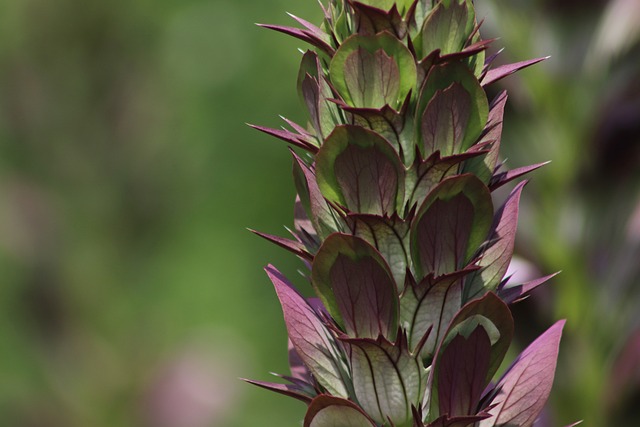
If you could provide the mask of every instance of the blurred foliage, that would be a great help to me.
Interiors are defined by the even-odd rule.
[[[557,317],[568,318],[550,410],[556,421],[550,425],[563,425],[584,417],[586,426],[638,425],[640,418],[637,402],[640,395],[640,285],[640,85],[640,42],[637,23],[640,18],[640,4],[634,0],[581,2],[518,1],[505,8],[496,2],[484,3],[487,20],[485,35],[500,36],[509,60],[535,56],[552,55],[548,61],[509,80],[510,110],[505,116],[504,152],[511,167],[546,160],[553,162],[533,176],[522,201],[517,250],[538,269],[546,273],[562,270],[547,294],[541,293],[519,308],[523,324],[516,328],[527,342]]]
[[[255,22],[285,23],[284,10],[317,22],[321,12],[314,1],[200,0],[79,1],[1,0],[0,5],[0,233],[0,270],[4,279],[0,291],[0,407],[4,425],[20,427],[129,426],[169,427],[297,425],[303,410],[294,402],[241,383],[237,376],[265,379],[268,371],[286,372],[286,338],[278,302],[260,267],[271,261],[292,278],[300,265],[287,254],[246,232],[245,226],[277,234],[292,222],[293,189],[288,152],[282,144],[243,126],[245,121],[277,128],[280,114],[304,124],[295,89],[301,43],[251,25]],[[537,295],[518,309],[537,313],[538,323],[521,326],[523,344],[557,317],[569,317],[551,413],[559,423],[585,417],[587,426],[635,425],[639,416],[632,403],[639,393],[639,229],[640,65],[637,39],[613,37],[604,23],[614,7],[632,13],[635,1],[587,2],[477,2],[486,38],[500,34],[504,62],[551,54],[552,59],[505,81],[511,93],[503,146],[512,167],[550,159],[554,162],[535,174],[523,200],[519,254],[545,273],[564,269],[553,285],[553,295]]]
[[[0,266],[4,280],[0,294],[0,413],[6,426],[139,426],[260,425],[265,418],[275,425],[294,424],[299,416],[288,402],[239,382],[238,376],[260,377],[272,370],[286,370],[286,337],[277,300],[260,266],[273,262],[294,271],[296,262],[244,230],[247,226],[277,232],[292,221],[293,188],[287,149],[243,125],[246,120],[275,126],[280,112],[300,121],[294,87],[298,62],[296,42],[270,36],[252,23],[281,20],[288,2],[145,1],[11,0],[0,2],[0,231]],[[162,406],[167,381],[183,392],[180,398]],[[197,415],[169,424],[184,405],[202,413],[203,425]],[[293,11],[319,19],[316,3],[310,2]],[[191,369],[179,368],[194,358]]]

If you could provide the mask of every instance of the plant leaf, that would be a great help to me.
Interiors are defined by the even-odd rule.
[[[293,346],[300,357],[321,385],[334,395],[348,397],[348,391],[344,381],[346,376],[347,369],[340,361],[340,350],[331,333],[319,318],[316,313],[302,297],[275,267],[270,265],[265,269],[273,284],[281,304],[288,333]]]
[[[418,284],[410,277],[401,298],[401,324],[408,331],[410,348],[416,350],[418,345],[422,343],[421,356],[426,359],[433,358],[436,348],[449,324],[461,306],[461,279],[470,271],[461,271],[435,279],[431,276],[426,277]],[[422,342],[423,338],[430,330],[427,340]]]
[[[243,379],[245,381],[249,383],[268,390],[297,399],[307,404],[311,402],[315,394],[311,394],[307,389],[297,384],[284,384]]]
[[[318,186],[327,200],[345,206],[352,211],[380,215],[393,213],[404,198],[404,167],[394,148],[383,138],[374,132],[352,125],[344,125],[336,128],[327,139],[321,148],[316,158],[316,173]]]
[[[414,59],[407,47],[397,38],[385,31],[374,36],[353,35],[343,42],[331,61],[330,68],[331,80],[338,92],[347,104],[355,107],[372,108],[381,108],[385,105],[389,105],[394,108],[401,104],[416,82],[417,73]]]
[[[554,377],[559,347],[562,331],[565,321],[561,320],[556,323],[524,350],[499,381],[495,389],[496,393],[489,403],[495,403],[494,407],[488,410],[492,417],[480,422],[478,427],[504,426],[511,425],[523,427],[531,427],[543,408],[550,392]]]
[[[493,176],[489,185],[489,188],[493,191],[499,188],[505,184],[524,175],[537,169],[549,163],[550,162],[544,162],[528,166],[522,167],[507,171],[496,174]]]
[[[302,204],[316,232],[321,238],[325,238],[332,233],[343,230],[344,226],[343,220],[333,208],[327,203],[320,190],[317,183],[315,174],[311,167],[304,162],[296,153],[291,151],[294,158],[293,167],[293,172],[295,185]]]
[[[311,221],[308,216],[299,195],[297,195],[294,204],[294,230],[289,231],[295,236],[297,240],[303,243],[307,252],[313,255],[316,253],[319,248],[320,244],[318,236]]]
[[[320,28],[313,24],[305,20],[290,13],[287,13],[289,16],[303,26],[311,33],[316,37],[328,43],[332,42],[330,36]]]
[[[514,328],[513,319],[508,306],[493,293],[488,293],[483,297],[467,304],[458,312],[450,323],[446,332],[440,342],[432,365],[434,374],[430,377],[429,391],[431,389],[429,405],[432,411],[439,411],[439,383],[438,376],[443,355],[447,347],[458,334],[468,336],[479,326],[483,327],[490,339],[491,345],[488,368],[486,371],[485,384],[489,383],[505,356],[511,342]]]
[[[469,276],[465,284],[465,301],[473,299],[488,291],[495,291],[507,270],[513,254],[518,217],[519,202],[522,190],[526,184],[526,181],[519,184],[510,194],[502,207],[496,212],[491,230],[487,239],[489,243],[483,251],[478,264],[483,269]]]
[[[486,238],[492,222],[493,208],[491,197],[488,188],[473,175],[458,175],[444,180],[430,192],[420,208],[412,225],[411,236],[411,250],[414,266],[417,272],[423,276],[431,272],[436,276],[456,271],[464,267]]]
[[[310,383],[313,381],[309,370],[300,356],[297,352],[290,339],[288,339],[288,360],[291,374],[291,378],[301,381],[305,383]],[[310,305],[313,309],[313,306],[310,302]]]
[[[479,140],[478,144],[490,143],[491,147],[490,152],[483,158],[472,159],[464,164],[464,171],[472,173],[476,175],[486,184],[488,184],[496,167],[498,160],[502,134],[504,109],[507,101],[507,91],[502,91],[492,102],[483,136]]]
[[[469,121],[471,112],[471,98],[462,85],[456,82],[442,91],[438,90],[428,104],[422,118],[422,141],[426,155],[439,151],[442,156],[448,156],[461,153],[470,147],[463,145],[463,141]],[[467,139],[467,143],[472,142]]]
[[[303,56],[298,75],[298,91],[310,114],[311,122],[319,139],[322,140],[335,128],[336,124],[342,122],[338,108],[336,104],[330,101],[333,97],[332,91],[324,76],[322,66],[316,53],[312,51],[307,51]]]
[[[489,367],[491,348],[491,341],[484,327],[478,325],[468,338],[459,333],[451,340],[442,353],[438,369],[438,385],[439,407],[441,414],[447,414],[452,417],[457,416],[475,415],[476,409],[486,385],[486,378]]]
[[[410,115],[400,112],[395,111],[390,106],[385,106],[381,109],[357,108],[351,107],[344,105],[342,109],[352,114],[353,124],[359,126],[369,129],[380,135],[388,141],[406,162],[409,159],[413,160],[412,157],[415,153],[413,137],[413,127],[404,122],[411,119]]]
[[[462,86],[470,98],[470,104],[468,116],[463,139],[460,146],[465,148],[473,145],[480,136],[487,122],[489,111],[489,107],[486,95],[475,76],[465,65],[460,62],[452,62],[432,66],[422,87],[416,110],[416,118],[423,118],[426,108],[435,95],[437,91],[443,91],[455,83],[457,83]],[[416,132],[420,132],[422,128],[422,122]],[[462,105],[463,102],[458,102]]]
[[[550,57],[541,57],[543,58],[538,58],[505,65],[492,69],[488,70],[488,71],[482,80],[482,85],[486,86],[512,74],[522,69],[530,66],[540,62],[549,58]]]
[[[293,253],[301,258],[308,260],[312,260],[313,256],[307,252],[305,245],[301,242],[272,235],[249,229],[250,231],[259,236]]]
[[[456,315],[450,324],[445,336],[442,346],[443,349],[448,341],[454,337],[453,333],[461,329],[466,323],[467,329],[478,323],[482,324],[489,334],[496,332],[486,329],[492,329],[491,323],[499,334],[499,336],[490,336],[492,342],[490,362],[486,378],[486,384],[490,381],[498,369],[507,352],[513,336],[514,327],[512,315],[508,307],[498,296],[490,292],[481,298],[467,303]],[[487,319],[491,324],[486,324]]]
[[[398,301],[396,286],[388,266],[379,252],[365,241],[354,236],[336,233],[327,238],[316,255],[312,269],[312,282],[317,292],[330,314],[342,325],[349,336],[355,337],[376,338],[380,336],[389,337],[397,331]]]
[[[426,278],[419,284],[411,283],[407,285],[400,301],[401,307],[401,323],[406,329],[409,334],[409,343],[412,349],[417,347],[427,332],[429,334],[422,346],[420,354],[423,359],[432,359],[440,336],[456,313],[460,309],[462,297],[462,289],[459,277],[454,276],[439,280],[435,283],[430,283],[430,278]]]
[[[335,51],[326,41],[319,37],[311,31],[292,27],[274,25],[258,24],[258,26],[286,34],[306,42],[316,47],[324,52],[331,57],[334,55]]]
[[[356,23],[357,32],[364,35],[374,35],[383,31],[387,31],[393,34],[399,39],[403,39],[406,34],[407,27],[400,14],[397,7],[392,0],[390,8],[383,8],[373,5],[368,5],[366,1],[353,1],[351,4],[354,10]]]
[[[307,411],[304,421],[304,427],[376,427],[375,423],[354,403],[348,400],[326,395],[320,395],[313,399]]]
[[[409,208],[421,204],[432,189],[446,178],[458,174],[462,164],[485,153],[482,151],[472,151],[470,150],[465,153],[441,158],[439,153],[435,153],[425,160],[422,160],[417,158],[405,176],[405,206]]]
[[[425,21],[421,32],[422,50],[423,56],[439,48],[441,55],[462,51],[467,40],[473,31],[473,9],[469,10],[467,1],[452,0],[448,2],[441,1],[437,5],[431,12]]]
[[[508,304],[521,301],[527,297],[529,293],[552,278],[556,276],[559,272],[539,278],[520,284],[511,284],[504,286],[498,287],[498,295]]]
[[[284,129],[274,129],[266,127],[254,125],[249,124],[250,127],[257,130],[280,139],[295,146],[299,147],[310,152],[315,153],[318,151],[318,147],[313,144],[306,136],[297,134],[288,130]]]
[[[384,258],[391,270],[398,290],[402,291],[404,285],[407,268],[410,264],[409,249],[409,222],[402,220],[396,216],[390,218],[372,215],[360,214],[350,214],[347,219],[349,223],[353,235],[363,239],[376,248]]]
[[[378,340],[364,339],[342,339],[349,346],[351,355],[351,363],[355,394],[362,408],[378,423],[387,425],[389,420],[395,425],[405,425],[412,417],[412,406],[419,406],[424,390],[426,382],[426,373],[419,358],[410,354],[407,348],[406,339],[401,333],[396,343],[391,343],[383,339]]]

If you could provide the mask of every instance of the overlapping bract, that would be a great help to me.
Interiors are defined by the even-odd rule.
[[[562,323],[554,325],[526,350],[495,386],[490,384],[508,350],[513,334],[513,320],[507,304],[520,299],[548,278],[521,285],[507,285],[505,276],[513,251],[520,195],[525,183],[517,185],[501,207],[494,207],[491,191],[541,165],[501,172],[498,157],[506,95],[504,91],[490,103],[483,87],[539,60],[491,68],[492,58],[484,59],[489,41],[482,41],[471,0],[404,0],[332,0],[323,8],[325,17],[320,27],[293,16],[302,28],[266,26],[306,41],[317,49],[303,54],[297,86],[310,115],[308,128],[287,121],[291,129],[256,128],[277,137],[304,151],[294,155],[294,179],[298,194],[293,240],[258,233],[302,258],[310,268],[309,276],[319,300],[305,300],[273,266],[266,268],[281,302],[291,345],[292,376],[282,377],[290,384],[253,383],[302,400],[309,405],[304,425],[313,427],[388,426],[403,427],[532,426],[547,399],[553,379]]]

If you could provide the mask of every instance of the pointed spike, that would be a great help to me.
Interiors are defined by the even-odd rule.
[[[313,260],[313,256],[307,252],[303,244],[299,242],[292,240],[260,232],[252,229],[247,229],[251,232],[287,250],[304,259],[311,261]]]
[[[312,134],[308,132],[305,128],[292,121],[281,115],[279,117],[284,121],[292,128],[297,132],[302,135],[309,137],[312,137]]]
[[[481,74],[479,78],[480,83],[481,82],[485,79],[486,75],[490,68],[493,63],[497,58],[497,57],[506,49],[502,48],[487,58],[485,59],[485,63]]]
[[[344,369],[338,356],[333,354],[336,350],[334,339],[324,323],[315,311],[284,276],[272,265],[268,265],[265,270],[275,289],[282,308],[289,337],[299,356],[321,385],[335,395],[347,396],[348,392],[344,380]]]
[[[313,397],[307,395],[303,393],[299,387],[295,385],[291,385],[259,381],[242,378],[239,379],[253,385],[281,394],[297,399],[307,404],[311,403]]]
[[[499,173],[493,176],[489,185],[489,187],[492,192],[507,183],[550,163],[550,161],[540,163],[511,170]]]
[[[558,272],[514,286],[507,286],[508,279],[505,280],[498,290],[499,296],[508,304],[516,303],[522,301],[527,298],[531,292],[562,272],[559,270]]]
[[[275,129],[251,124],[247,123],[248,126],[252,128],[282,140],[293,145],[308,151],[312,153],[316,153],[318,151],[318,147],[314,146],[303,140],[297,135],[292,132],[282,129]]]
[[[307,21],[288,12],[287,11],[287,15],[303,26],[308,30],[312,32],[315,36],[322,40],[328,35],[323,32],[320,28],[313,24]]]
[[[308,30],[303,30],[298,28],[267,24],[256,24],[260,27],[283,33],[306,42],[322,50],[330,56],[334,56],[335,49],[324,41]]]
[[[531,426],[542,410],[548,398],[555,375],[558,351],[565,320],[559,320],[524,350],[507,370],[498,383],[497,387],[498,391],[492,397],[491,403],[499,403],[489,411],[494,417],[486,423],[480,422],[480,427],[490,427],[498,425]]]
[[[489,69],[486,74],[482,80],[482,85],[486,86],[512,74],[520,70],[540,62],[551,57],[550,56],[543,57],[500,66],[494,69]]]

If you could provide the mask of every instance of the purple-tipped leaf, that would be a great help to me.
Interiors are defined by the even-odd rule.
[[[309,370],[300,356],[293,345],[293,344],[289,338],[288,343],[288,359],[291,375],[292,378],[306,383],[312,383],[311,374]]]
[[[321,385],[334,395],[348,397],[348,392],[343,379],[346,374],[346,367],[342,364],[339,354],[339,348],[331,333],[315,312],[304,299],[282,275],[279,271],[272,266],[267,266],[266,271],[274,286],[281,304],[288,333],[293,346],[299,356]]]
[[[497,405],[488,411],[493,416],[479,423],[479,427],[505,426],[510,425],[522,427],[531,427],[544,407],[550,392],[553,382],[562,331],[565,321],[563,320],[556,323],[524,350],[500,380],[495,389],[497,391],[490,402]]]
[[[541,58],[538,58],[500,66],[493,69],[488,70],[482,81],[482,85],[486,86],[512,74],[522,69],[530,66],[540,62],[549,58],[550,57],[545,57]]]
[[[468,303],[458,312],[450,323],[439,344],[433,364],[434,374],[430,378],[429,388],[431,391],[429,404],[432,411],[438,411],[440,407],[439,377],[440,366],[444,361],[446,350],[459,333],[468,338],[479,326],[485,330],[490,340],[488,367],[485,372],[484,384],[488,384],[502,362],[512,340],[514,327],[513,320],[509,307],[493,293],[489,293],[482,298]]]
[[[345,82],[351,103],[355,106],[367,108],[380,108],[386,105],[396,105],[399,97],[400,71],[396,62],[383,49],[379,49],[374,52],[370,52],[363,48],[358,48],[347,56],[344,63]]]
[[[486,378],[489,367],[491,350],[491,341],[484,327],[478,325],[469,337],[458,334],[451,340],[444,350],[440,358],[437,377],[438,385],[439,409],[441,414],[447,414],[452,417],[457,416],[475,415],[482,393],[486,386]]]
[[[353,124],[373,131],[381,136],[388,141],[401,156],[405,159],[414,154],[412,138],[404,136],[406,115],[402,112],[397,112],[393,108],[386,106],[381,109],[356,108],[342,105],[341,108],[352,115]]]
[[[272,235],[271,235],[253,230],[250,229],[250,231],[259,236],[289,251],[302,258],[311,261],[313,257],[306,249],[305,245],[301,242]]]
[[[299,195],[296,195],[296,199],[294,205],[294,230],[288,230],[298,241],[302,242],[308,253],[315,254],[319,248],[320,244],[317,234],[311,221],[309,218],[301,201]]]
[[[324,40],[327,44],[331,42],[329,35],[325,33],[322,29],[311,23],[305,20],[290,13],[287,13],[290,17],[296,21],[308,30],[312,34],[319,39]]]
[[[389,105],[394,108],[401,104],[416,82],[416,65],[413,57],[405,45],[393,35],[385,31],[373,36],[353,35],[343,42],[331,61],[330,68],[331,81],[344,101],[351,106],[366,108],[381,108],[385,105]]]
[[[443,91],[438,90],[428,104],[422,118],[422,136],[424,151],[427,155],[438,150],[443,157],[461,153],[470,147],[464,145],[464,139],[471,114],[472,102],[469,93],[458,83],[454,83]],[[466,140],[469,145],[474,141]]]
[[[380,253],[365,241],[353,236],[335,233],[327,238],[316,255],[312,269],[312,283],[330,314],[344,327],[347,334],[352,337],[377,338],[381,335],[389,338],[397,331],[398,299],[396,286],[389,268]]]
[[[326,395],[321,395],[313,399],[308,409],[305,417],[303,427],[376,427],[376,424],[369,418],[365,412],[354,403],[348,400]]]
[[[289,126],[301,135],[306,137],[311,138],[312,136],[305,128],[289,119],[285,118],[287,117],[280,116],[280,118],[286,122]]]
[[[469,172],[474,174],[486,184],[488,184],[496,167],[498,160],[502,134],[504,109],[507,101],[507,94],[504,90],[494,99],[491,105],[486,126],[478,144],[490,143],[491,147],[490,152],[483,158],[472,159],[465,163],[465,172]]]
[[[258,24],[261,27],[277,31],[299,39],[308,43],[316,47],[324,52],[331,57],[335,52],[334,48],[326,42],[323,38],[319,37],[311,31],[292,27],[274,25]]]
[[[244,381],[262,388],[287,396],[292,397],[307,404],[311,403],[312,399],[316,394],[311,386],[307,387],[294,383],[292,384],[285,384],[266,382],[244,379]]]
[[[461,2],[454,0],[447,3],[443,2],[438,2],[437,6],[431,11],[429,16],[425,22],[421,32],[421,42],[423,56],[437,49],[443,55],[461,51],[472,32],[474,27],[473,16],[470,12],[466,1]]]
[[[490,292],[483,297],[468,303],[458,312],[453,320],[450,324],[441,348],[445,348],[447,342],[453,338],[458,331],[473,330],[479,323],[488,332],[492,342],[489,366],[486,377],[486,384],[490,381],[502,362],[507,352],[513,337],[514,329],[514,324],[510,309],[498,296]]]
[[[322,97],[319,83],[317,79],[307,74],[301,82],[301,93],[310,115],[311,122],[319,139],[324,140],[324,135],[321,123],[321,106],[325,100]]]
[[[333,208],[326,201],[318,187],[315,174],[311,167],[304,162],[296,153],[292,152],[294,159],[293,168],[295,185],[302,204],[316,232],[322,239],[334,232],[342,230],[344,226],[343,220]]]
[[[422,346],[421,353],[422,357],[427,358],[433,357],[436,348],[453,318],[461,307],[462,293],[462,278],[472,270],[464,270],[435,279],[429,276],[417,284],[410,276],[400,301],[401,305],[401,323],[406,329],[409,335],[410,348],[416,350],[420,342]],[[422,342],[423,337],[430,331],[426,341]]]
[[[310,114],[311,122],[318,138],[322,140],[333,130],[337,123],[339,123],[343,120],[339,116],[338,107],[330,100],[334,97],[332,91],[323,74],[323,69],[317,54],[312,51],[307,51],[302,58],[298,75],[298,91]]]
[[[301,148],[310,152],[315,153],[318,151],[318,147],[314,145],[312,141],[307,137],[303,135],[300,135],[285,129],[274,129],[266,127],[248,124],[252,128],[262,132],[280,139],[288,143]]]
[[[387,31],[393,34],[401,40],[406,35],[407,27],[395,4],[390,9],[384,10],[377,5],[375,1],[373,5],[368,4],[364,1],[353,1],[352,4],[355,14],[357,32],[364,35],[374,35],[383,31]]]
[[[453,62],[459,60],[474,58],[477,58],[479,54],[483,53],[496,39],[488,39],[486,40],[480,40],[466,47],[460,51],[440,56],[437,60],[438,63],[449,62]]]
[[[443,91],[455,83],[459,84],[468,95],[470,100],[468,117],[461,146],[466,147],[470,147],[478,138],[481,134],[487,122],[489,110],[489,107],[486,95],[480,84],[475,76],[465,65],[460,62],[449,63],[436,65],[430,68],[429,73],[422,87],[417,107],[416,118],[422,118],[428,105],[432,100],[438,91]],[[422,124],[418,121],[416,128],[416,132],[421,132]]]
[[[460,175],[446,179],[431,191],[420,208],[411,229],[411,244],[414,267],[423,276],[432,273],[436,276],[456,271],[464,267],[486,238],[492,222],[493,206],[488,188],[473,175]]]
[[[550,162],[544,162],[528,166],[522,167],[507,171],[499,173],[493,176],[489,185],[489,188],[493,191],[499,188],[505,184],[513,180],[521,177],[549,163]]]
[[[405,193],[406,205],[411,206],[420,205],[433,188],[446,178],[458,174],[462,164],[468,162],[476,157],[483,155],[486,151],[469,149],[466,153],[441,158],[440,153],[434,153],[425,160],[421,160],[417,158],[411,167],[407,172],[405,179]]]
[[[526,181],[519,184],[511,193],[504,204],[495,215],[493,224],[488,239],[488,244],[482,253],[478,264],[483,269],[469,276],[465,285],[465,301],[473,299],[488,291],[495,291],[507,270],[513,254],[518,218],[519,201],[522,190],[526,184]]]
[[[556,276],[559,272],[520,284],[513,285],[505,283],[505,285],[498,288],[498,295],[508,304],[509,304],[521,301],[527,297],[533,290],[545,283],[552,278]]]
[[[325,198],[330,201],[346,207],[355,212],[381,215],[394,213],[404,198],[404,167],[394,148],[382,136],[358,126],[344,125],[336,128],[323,144],[316,158],[316,173],[318,185]]]

